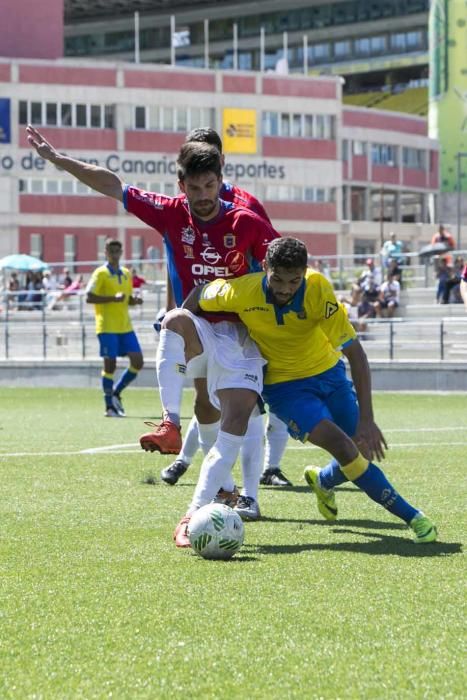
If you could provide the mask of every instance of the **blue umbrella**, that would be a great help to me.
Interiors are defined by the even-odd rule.
[[[49,268],[48,264],[38,258],[24,254],[12,254],[0,259],[0,269],[8,270],[27,271],[41,271]]]

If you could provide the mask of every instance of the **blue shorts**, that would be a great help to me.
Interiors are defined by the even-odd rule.
[[[357,399],[352,382],[347,379],[344,363],[340,360],[334,367],[320,374],[307,378],[267,385],[263,389],[263,397],[272,412],[278,416],[288,427],[289,434],[295,439],[305,442],[316,425],[324,419],[331,420],[341,428],[345,433],[351,437],[355,434],[359,418],[359,412]]]
[[[102,333],[97,335],[100,347],[100,357],[106,357],[113,358],[126,356],[129,353],[141,353],[141,349],[136,335],[134,331],[124,333]]]

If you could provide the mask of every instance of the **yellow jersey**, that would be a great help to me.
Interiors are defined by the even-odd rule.
[[[199,302],[200,309],[211,312],[235,312],[248,329],[251,337],[257,344],[263,357],[268,361],[264,383],[271,384],[314,376],[328,370],[336,364],[341,356],[340,348],[355,339],[356,333],[349,321],[344,307],[337,301],[330,283],[322,274],[308,268],[303,281],[290,303],[281,307],[274,303],[268,288],[265,273],[248,274],[232,280],[215,280],[204,287]]]
[[[130,272],[127,268],[121,266],[118,270],[114,270],[107,264],[96,269],[93,273],[86,288],[86,293],[91,292],[100,296],[113,296],[119,292],[125,295],[124,302],[111,302],[94,305],[96,326],[96,333],[116,333],[120,334],[130,332],[133,328],[128,309],[129,305],[129,299],[132,294],[132,280]]]

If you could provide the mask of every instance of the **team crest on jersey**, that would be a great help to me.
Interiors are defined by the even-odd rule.
[[[182,228],[181,235],[181,241],[190,245],[190,246],[194,243],[196,235],[192,227],[191,226],[187,226],[187,227]]]
[[[233,233],[229,233],[224,236],[224,246],[227,248],[233,248],[236,244],[236,237]]]
[[[190,245],[183,245],[183,247],[186,259],[194,259],[194,254],[193,247]]]
[[[337,312],[338,308],[338,304],[330,301],[326,301],[325,312],[325,319],[329,319],[333,314]]]

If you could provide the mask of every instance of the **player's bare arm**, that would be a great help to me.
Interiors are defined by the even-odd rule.
[[[201,309],[199,305],[199,301],[202,291],[206,285],[202,285],[193,288],[183,302],[182,308],[186,309],[194,314],[200,314]]]
[[[125,293],[119,292],[114,295],[97,295],[89,291],[86,296],[86,302],[92,304],[120,303],[125,302]]]
[[[384,436],[374,420],[371,393],[371,375],[366,354],[359,341],[356,339],[342,350],[348,361],[350,366],[352,380],[357,394],[360,416],[359,422],[354,440],[361,451],[368,459],[373,460],[376,456],[377,460],[383,459],[387,445]]]
[[[26,129],[28,142],[35,149],[39,156],[50,162],[69,173],[84,184],[104,195],[122,201],[124,184],[116,174],[105,168],[86,163],[82,161],[70,157],[57,151],[42,135],[39,131],[29,124]]]

